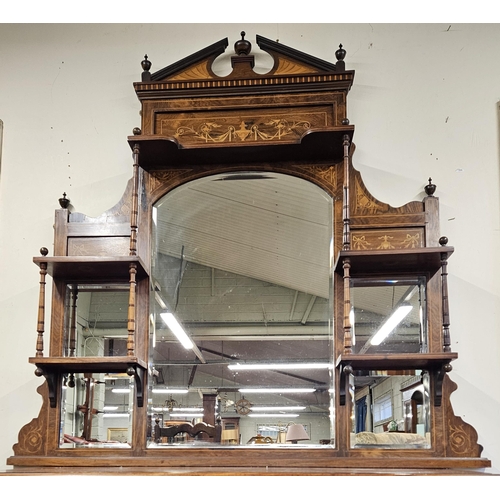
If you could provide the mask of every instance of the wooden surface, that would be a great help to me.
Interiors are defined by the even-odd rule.
[[[485,476],[498,475],[486,471],[455,468],[432,469],[428,468],[365,468],[359,467],[355,468],[301,467],[223,467],[214,466],[210,467],[173,467],[151,466],[149,467],[30,467],[20,469],[13,469],[0,471],[0,476],[20,476],[24,475],[37,476],[63,475],[118,476]]]

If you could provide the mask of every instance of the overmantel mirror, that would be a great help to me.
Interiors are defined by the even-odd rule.
[[[149,361],[156,371],[150,383],[151,391],[150,414],[166,427],[178,424],[180,418],[222,425],[220,443],[249,444],[257,436],[272,437],[268,444],[276,444],[279,430],[284,445],[288,426],[299,422],[308,427],[307,445],[333,441],[333,369],[332,222],[333,198],[309,181],[278,173],[259,173],[254,171],[208,176],[185,184],[167,193],[153,206],[151,342]],[[187,441],[184,433],[169,441],[159,433],[151,437],[150,446],[163,446],[171,443],[206,444],[202,439]],[[237,425],[227,430],[227,419]],[[208,408],[215,396],[215,410]]]
[[[230,60],[232,72],[219,77],[211,68],[230,43],[226,38],[154,73],[147,55],[142,62],[142,80],[133,84],[141,105],[141,124],[128,139],[133,159],[133,175],[120,202],[97,219],[69,211],[65,195],[56,213],[53,257],[44,249],[34,260],[40,269],[40,296],[35,357],[29,358],[43,382],[38,391],[43,401],[39,416],[23,427],[8,463],[20,471],[58,466],[59,473],[83,464],[90,472],[96,467],[131,467],[135,473],[152,469],[172,473],[179,467],[192,467],[199,473],[314,473],[337,474],[385,470],[453,471],[488,467],[473,427],[454,415],[449,396],[457,388],[448,375],[457,353],[451,352],[447,267],[453,249],[439,233],[439,202],[430,179],[424,199],[395,208],[372,197],[353,165],[354,129],[347,117],[347,98],[355,73],[345,69],[345,50],[339,45],[333,64],[257,35],[258,49],[268,53],[275,63],[265,75],[254,71],[254,49],[243,33]],[[44,317],[46,275],[54,280],[50,322]]]

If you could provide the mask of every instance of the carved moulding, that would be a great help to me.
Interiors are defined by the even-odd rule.
[[[295,165],[285,165],[281,168],[274,166],[271,169],[265,165],[252,166],[254,165],[234,167],[224,167],[204,166],[191,169],[176,169],[154,170],[146,174],[146,188],[152,199],[156,199],[161,196],[167,191],[189,181],[209,175],[223,173],[249,171],[256,172],[260,171],[265,172],[280,172],[291,175],[295,175],[309,181],[320,185],[334,197],[340,199],[342,186],[338,184],[339,175],[339,171],[342,167],[342,164],[332,165],[328,164],[324,165],[297,164]]]

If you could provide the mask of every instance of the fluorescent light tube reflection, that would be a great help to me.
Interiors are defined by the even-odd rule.
[[[130,393],[130,389],[126,388],[115,388],[111,390],[113,391],[111,392],[116,393]]]
[[[311,388],[244,388],[240,388],[238,392],[249,393],[313,393],[317,389]]]
[[[233,371],[256,370],[282,370],[286,369],[289,370],[312,369],[329,369],[333,368],[333,365],[328,363],[272,363],[250,364],[240,364],[239,363],[232,365],[228,365],[228,368]]]
[[[152,389],[153,394],[154,393],[165,394],[167,393],[172,394],[183,394],[188,393],[188,389],[175,389],[163,388],[165,389],[158,388],[154,388],[156,389]]]
[[[175,416],[178,417],[199,418],[203,418],[204,414],[202,413],[176,413]]]
[[[128,418],[130,414],[126,413],[105,413],[104,412],[103,417],[110,418]]]
[[[407,304],[403,304],[394,311],[394,312],[381,327],[378,331],[369,342],[373,345],[379,345],[398,325],[409,313],[412,309],[413,306]]]
[[[259,414],[253,414],[251,413],[246,416],[256,418],[256,417],[261,418],[284,418],[282,417],[290,418],[294,418],[299,417],[299,414],[285,414],[281,413],[273,414],[270,413],[266,414],[265,413]]]
[[[193,344],[186,333],[173,314],[174,313],[161,313],[160,315],[163,320],[171,331],[177,338],[183,346],[184,348],[189,349],[193,349]]]
[[[263,407],[256,406],[252,406],[251,408],[252,412],[265,412],[290,411],[299,411],[304,410],[307,408],[304,406],[273,406],[269,407],[261,406]]]

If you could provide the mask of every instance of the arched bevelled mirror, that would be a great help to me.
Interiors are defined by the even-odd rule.
[[[333,444],[333,299],[332,293],[333,201],[320,187],[296,177],[275,173],[242,172],[233,174],[211,176],[187,183],[169,192],[153,206],[153,219],[150,336],[150,363],[154,375],[151,379],[148,414],[151,422],[148,447],[165,447],[176,445],[253,445],[288,446],[293,442],[308,446]],[[302,437],[292,439],[293,424],[300,424],[306,432]],[[205,425],[216,427],[214,436],[207,432],[195,433]],[[198,425],[192,435],[182,431]]]

